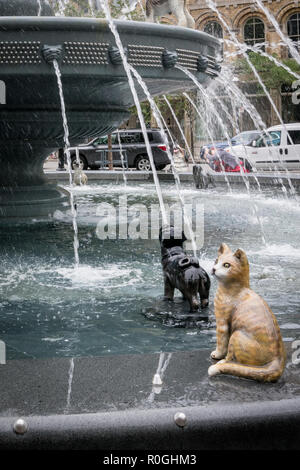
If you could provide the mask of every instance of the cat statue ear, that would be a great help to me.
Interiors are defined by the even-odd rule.
[[[227,244],[223,243],[222,243],[219,248],[218,253],[219,256],[225,253],[226,252],[231,252],[231,251]]]
[[[234,253],[234,257],[235,257],[243,264],[248,264],[248,259],[245,252],[243,250],[239,249]]]

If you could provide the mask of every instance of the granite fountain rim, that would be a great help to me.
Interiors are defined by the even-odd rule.
[[[0,16],[0,31],[19,30],[25,31],[38,29],[49,30],[55,29],[67,31],[84,31],[88,29],[110,32],[108,21],[102,18],[72,17],[55,17],[19,16],[11,17]],[[212,36],[202,31],[171,25],[165,25],[153,23],[137,21],[131,21],[113,20],[118,29],[119,33],[129,33],[134,27],[134,34],[145,34],[145,30],[149,29],[154,32],[160,33],[164,36],[167,30],[174,35],[174,39],[188,39],[193,40],[201,38],[204,43],[220,46],[220,41]]]

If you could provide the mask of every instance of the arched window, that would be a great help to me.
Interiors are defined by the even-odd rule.
[[[222,26],[217,22],[215,21],[211,21],[207,23],[204,28],[204,32],[205,32],[219,39],[223,39],[223,31]]]
[[[265,41],[265,28],[264,24],[262,20],[256,17],[252,17],[245,23],[244,30],[244,37],[245,43],[251,46],[254,46]]]
[[[287,24],[288,35],[291,40],[297,43],[297,46],[299,49],[300,45],[300,12],[289,17]]]

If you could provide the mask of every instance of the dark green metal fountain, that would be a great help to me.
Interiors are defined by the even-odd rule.
[[[5,218],[34,217],[52,214],[53,210],[66,206],[66,197],[57,188],[46,184],[43,175],[43,163],[48,154],[64,145],[64,134],[59,95],[52,59],[57,58],[61,71],[71,144],[76,145],[86,138],[105,134],[117,128],[129,115],[128,110],[133,104],[133,100],[119,53],[106,21],[97,19],[55,17],[48,3],[44,0],[0,0],[0,144],[0,215]],[[193,85],[183,73],[174,67],[178,64],[187,67],[206,85],[214,76],[219,67],[216,61],[220,46],[218,41],[202,32],[178,27],[127,21],[116,21],[123,44],[127,51],[129,64],[137,68],[153,95],[190,89]],[[143,92],[139,90],[140,99],[144,99]],[[41,6],[41,16],[37,17]]]

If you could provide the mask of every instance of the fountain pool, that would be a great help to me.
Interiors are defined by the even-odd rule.
[[[25,225],[4,226],[0,236],[1,267],[0,272],[0,339],[6,343],[8,359],[70,357],[152,353],[162,351],[181,351],[213,348],[215,341],[215,327],[212,304],[217,282],[213,281],[208,321],[204,310],[197,318],[188,316],[188,305],[178,296],[174,304],[162,300],[162,272],[160,262],[160,249],[158,240],[99,240],[96,231],[98,221],[97,208],[102,201],[117,206],[119,196],[127,196],[127,205],[142,203],[149,207],[158,202],[155,187],[152,183],[141,182],[130,185],[110,183],[72,189],[77,204],[81,263],[78,269],[74,267],[72,216],[57,211],[53,220],[46,222],[33,221]],[[300,337],[299,304],[299,264],[300,252],[298,244],[300,225],[298,205],[267,189],[252,195],[252,200],[240,190],[229,194],[225,188],[202,191],[192,189],[190,185],[183,183],[182,188],[186,203],[204,204],[204,245],[200,252],[201,265],[209,272],[216,257],[218,246],[224,241],[235,248],[241,247],[247,252],[251,265],[251,286],[266,299],[278,318],[284,340],[290,342]],[[178,201],[174,184],[162,183],[163,199],[170,204]],[[268,245],[263,246],[257,217],[252,213],[254,197]]]

